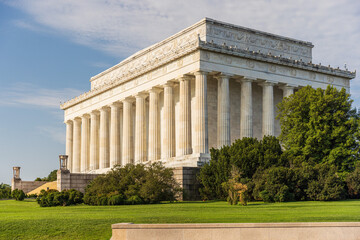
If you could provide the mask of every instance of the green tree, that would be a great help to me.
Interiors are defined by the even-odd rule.
[[[270,136],[266,136],[260,141],[255,138],[245,138],[237,140],[230,146],[225,146],[220,149],[211,149],[211,160],[201,168],[198,178],[201,185],[200,194],[203,199],[227,199],[228,194],[222,186],[223,183],[228,181],[231,175],[231,170],[234,165],[241,173],[240,183],[246,184],[250,192],[252,184],[248,184],[258,168],[267,168],[273,166],[288,166],[288,161],[282,157],[282,151],[280,143],[276,137]]]
[[[281,128],[281,134],[279,138],[282,142],[284,147],[296,159],[307,162],[311,164],[326,163],[337,167],[338,171],[343,172],[348,172],[354,170],[355,164],[359,158],[359,115],[356,110],[351,107],[352,101],[349,95],[344,88],[339,90],[332,86],[328,86],[326,90],[317,89],[307,86],[285,99],[278,105]]]

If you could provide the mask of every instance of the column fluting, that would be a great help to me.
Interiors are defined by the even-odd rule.
[[[70,120],[66,122],[66,154],[68,157],[68,168],[70,172],[73,172],[73,121]]]
[[[118,102],[116,102],[110,105],[111,110],[111,114],[110,139],[110,167],[112,168],[117,165],[121,165],[121,154],[120,150],[121,146],[120,131],[120,110],[121,104]]]
[[[159,100],[159,92],[162,90],[158,88],[154,88],[150,90],[149,91],[149,130],[148,151],[148,161],[152,161],[160,159],[160,121]]]
[[[122,101],[123,105],[123,123],[122,154],[122,165],[130,164],[134,164],[133,149],[133,134],[132,113],[132,104],[133,100],[131,99],[126,99]]]
[[[163,146],[162,158],[166,158],[164,159],[170,158],[174,156],[175,147],[174,130],[175,132],[174,125],[174,110],[173,89],[173,85],[172,83],[168,83],[164,85],[164,126],[163,124],[164,130],[164,137],[162,143],[164,147]]]
[[[141,93],[140,93],[135,96],[136,100],[136,114],[135,119],[136,117],[135,124],[135,164],[141,163],[146,161],[147,160],[146,147],[146,134],[147,136],[146,127],[146,108],[145,101],[146,95]]]
[[[223,74],[221,74],[216,77],[218,80],[218,90],[217,94],[218,98],[217,111],[217,144],[218,148],[221,148],[222,146],[226,146],[230,145],[231,140],[230,135],[230,101],[229,82],[230,76]]]
[[[190,81],[190,77],[186,76],[182,76],[184,77],[179,78],[180,86],[180,101],[179,122],[180,126],[179,137],[179,156],[187,155],[192,153],[191,132],[191,96]]]
[[[109,140],[109,111],[108,107],[104,107],[100,109],[100,134],[99,161],[100,169],[109,168],[110,166],[110,161]]]
[[[283,97],[286,98],[284,97],[288,97],[293,94],[294,94],[294,86],[286,85],[280,88],[283,90]]]
[[[81,119],[79,118],[75,118],[74,121],[74,128],[73,135],[74,133],[73,140],[73,172],[78,173],[80,172],[81,153]]]
[[[248,137],[253,137],[253,119],[252,98],[252,81],[254,80],[247,78],[243,78],[241,81],[241,107],[240,132],[241,138]]]
[[[81,128],[81,163],[80,170],[81,172],[85,172],[89,171],[90,159],[89,160],[90,146],[90,116],[87,114],[86,114],[81,117],[81,123],[82,121]]]
[[[208,120],[207,97],[207,73],[202,71],[194,72],[195,76],[195,108],[194,115],[195,113],[194,130],[194,136],[195,134],[193,148],[194,153],[208,153]]]
[[[262,119],[262,135],[264,136],[271,135],[269,136],[274,136],[275,134],[274,129],[275,131],[274,120],[275,122],[274,115],[274,102],[273,89],[274,83],[270,82],[266,82],[261,84],[263,88]]]
[[[100,124],[99,113],[98,111],[94,111],[90,113],[90,122],[91,120],[90,127],[90,170],[94,170],[99,169],[99,132]]]

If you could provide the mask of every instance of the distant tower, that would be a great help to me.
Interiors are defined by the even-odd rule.
[[[20,167],[19,166],[15,166],[14,168],[13,166],[13,175],[11,187],[13,189],[11,190],[20,189],[19,183],[21,185],[20,171]]]

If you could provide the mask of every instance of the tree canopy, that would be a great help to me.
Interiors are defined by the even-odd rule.
[[[281,134],[279,137],[285,149],[290,151],[293,156],[300,156],[301,161],[315,164],[320,163],[327,163],[331,165],[335,165],[340,172],[346,172],[354,170],[355,165],[359,158],[359,115],[356,110],[352,108],[352,100],[344,88],[339,90],[332,86],[328,86],[326,90],[320,89],[315,89],[309,86],[300,89],[298,92],[286,98],[278,105],[279,112],[278,116],[281,126]]]

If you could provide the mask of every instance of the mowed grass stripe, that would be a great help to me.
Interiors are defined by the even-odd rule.
[[[0,201],[0,239],[109,239],[111,235],[111,224],[123,222],[144,223],[230,223],[261,222],[329,222],[360,221],[360,200],[353,200],[330,202],[312,202],[266,203],[257,202],[251,203],[247,206],[232,206],[224,202],[190,202],[168,203],[149,205],[121,206],[92,206],[82,205],[66,207],[41,208],[34,200],[26,200],[22,202],[17,202],[13,200]]]

